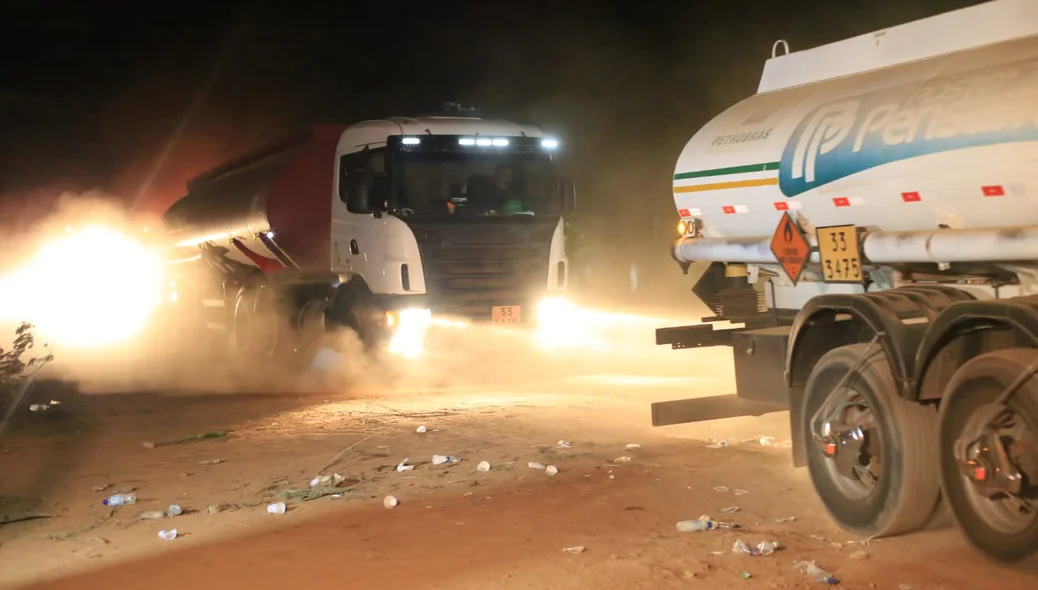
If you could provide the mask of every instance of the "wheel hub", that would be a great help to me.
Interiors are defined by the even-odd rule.
[[[989,426],[982,435],[974,439],[961,438],[956,442],[955,455],[962,473],[982,496],[991,499],[1008,496],[1020,498],[1029,487],[1027,483],[1028,479],[1018,466],[1011,453],[1011,449],[1018,453],[1027,448],[1006,435],[996,426]]]
[[[866,431],[861,426],[837,421],[827,421],[822,424],[820,435],[816,440],[824,455],[833,462],[836,472],[845,477],[854,477],[860,464],[862,454],[867,442]]]

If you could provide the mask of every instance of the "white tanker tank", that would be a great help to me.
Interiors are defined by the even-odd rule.
[[[657,329],[657,343],[679,348],[728,345],[734,348],[736,395],[653,404],[655,426],[789,409],[796,466],[808,465],[815,487],[831,517],[846,530],[868,536],[905,533],[924,527],[944,496],[972,544],[990,556],[1015,561],[1038,549],[1038,451],[1033,443],[1038,427],[1038,180],[1038,1],[998,0],[801,52],[773,56],[765,66],[758,93],[723,112],[693,136],[678,159],[672,186],[681,223],[672,254],[686,271],[692,263],[710,263],[693,290],[715,313],[699,325]],[[735,329],[713,329],[721,319],[734,323]]]

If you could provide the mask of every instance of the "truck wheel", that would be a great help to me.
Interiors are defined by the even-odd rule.
[[[877,345],[855,344],[834,349],[822,357],[813,369],[806,386],[802,426],[807,447],[808,466],[813,485],[831,518],[846,531],[868,537],[889,536],[911,532],[923,527],[935,512],[940,496],[936,467],[938,458],[936,409],[900,399],[885,352]]]
[[[945,391],[941,404],[939,427],[940,461],[942,490],[959,525],[970,543],[981,552],[996,560],[1010,562],[1021,560],[1038,550],[1038,388],[1038,378],[1031,376],[1004,406],[996,403],[1001,393],[1038,359],[1038,351],[1031,349],[1010,349],[991,352],[975,357],[957,370]],[[1019,491],[1012,490],[1014,476],[1019,476]],[[999,455],[1004,456],[1008,470],[999,465]]]

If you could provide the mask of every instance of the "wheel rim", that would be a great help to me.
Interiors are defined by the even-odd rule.
[[[1013,497],[989,498],[982,494],[977,487],[964,473],[960,477],[966,498],[973,510],[974,514],[992,529],[1002,534],[1011,535],[1022,533],[1032,526],[1038,516],[1035,505],[1026,499]],[[1017,441],[1027,438],[1029,428],[1033,428],[1019,412],[992,403],[981,407],[978,411],[974,412],[966,422],[958,438],[972,440],[981,436],[987,426],[1001,413],[1007,413],[1008,419],[999,420],[1009,428],[999,428],[999,434]]]
[[[882,464],[883,441],[871,405],[865,396],[852,387],[843,387],[833,393],[832,401],[837,408],[831,415],[839,419],[842,429],[851,428],[861,439],[854,444],[848,444],[839,449],[835,457],[826,456],[824,464],[830,480],[847,499],[860,500],[868,497],[876,491],[883,473]]]

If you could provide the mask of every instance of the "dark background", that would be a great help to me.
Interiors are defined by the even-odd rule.
[[[794,51],[980,2],[976,0],[710,0],[413,2],[338,0],[326,2],[109,2],[6,0],[0,13],[0,223],[8,227],[40,217],[61,191],[103,190],[130,204],[140,195],[143,210],[160,211],[181,195],[185,180],[231,156],[302,125],[413,113],[444,100],[475,102],[486,112],[535,122],[563,141],[565,167],[577,183],[584,229],[609,243],[645,244],[664,256],[676,219],[669,189],[673,165],[684,143],[711,117],[754,91],[775,39],[786,38]],[[198,95],[203,95],[156,176],[148,177]]]

